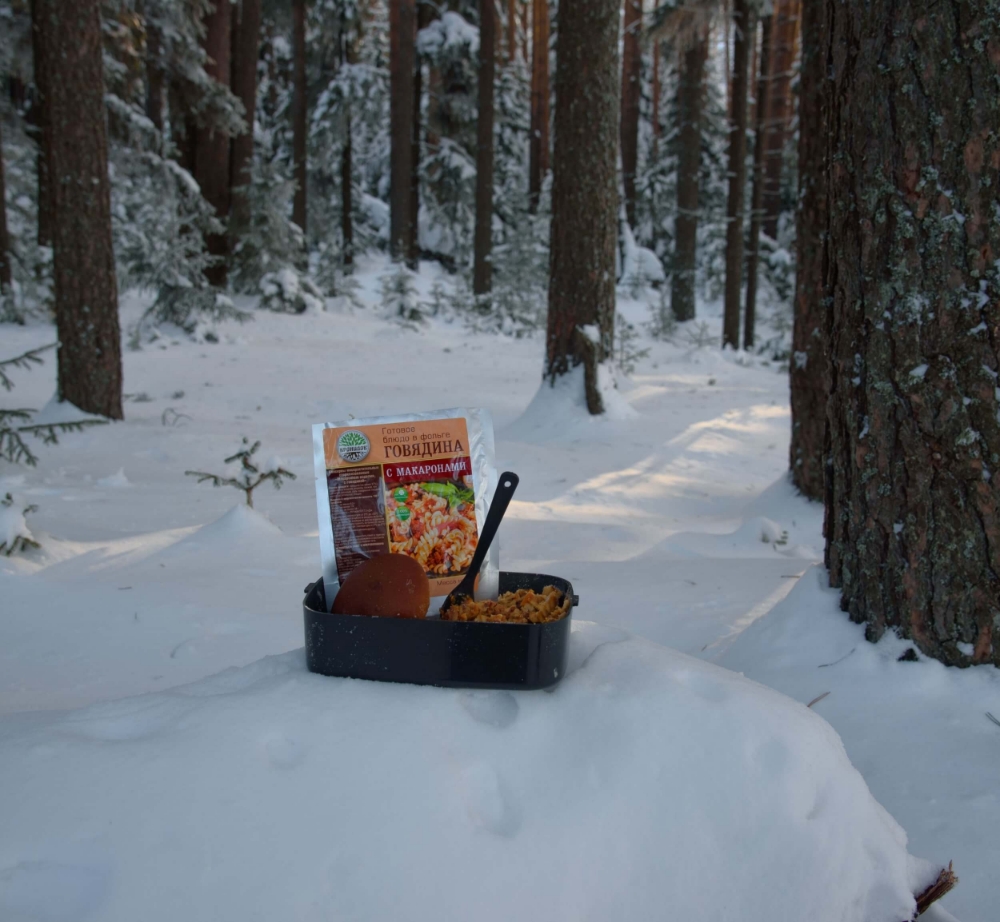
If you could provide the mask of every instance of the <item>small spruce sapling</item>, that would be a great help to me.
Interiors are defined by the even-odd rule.
[[[24,552],[29,549],[40,549],[41,545],[34,539],[26,524],[25,517],[31,513],[37,511],[37,506],[31,504],[20,508],[20,503],[15,503],[15,499],[9,491],[0,500],[0,554],[9,557],[16,553]]]
[[[231,486],[244,492],[248,508],[253,508],[253,491],[265,481],[272,481],[276,490],[281,488],[284,478],[295,480],[297,475],[279,466],[273,467],[263,470],[258,467],[253,458],[262,443],[258,440],[251,445],[245,436],[242,441],[243,449],[224,459],[224,464],[240,463],[240,470],[235,476],[221,475],[198,471],[185,470],[185,475],[198,477],[198,484],[210,480],[213,486]]]

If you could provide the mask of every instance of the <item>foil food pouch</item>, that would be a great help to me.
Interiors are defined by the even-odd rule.
[[[423,567],[431,583],[432,613],[468,570],[496,483],[494,439],[491,415],[487,410],[458,408],[427,413],[361,419],[313,425],[314,458],[319,532],[326,599],[332,603],[341,583],[358,564],[381,553],[398,553],[412,557]],[[499,578],[498,546],[495,540],[481,570],[477,598],[496,598]]]

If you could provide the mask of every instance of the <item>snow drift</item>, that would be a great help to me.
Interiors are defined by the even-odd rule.
[[[113,922],[239,919],[331,920],[617,920],[901,922],[913,913],[912,893],[934,876],[929,866],[907,855],[905,833],[873,799],[829,724],[802,705],[738,675],[610,628],[586,622],[575,624],[568,677],[552,692],[461,691],[322,678],[306,672],[301,651],[271,657],[168,692],[100,704],[75,712],[22,714],[0,720],[0,917],[7,919],[99,919]]]

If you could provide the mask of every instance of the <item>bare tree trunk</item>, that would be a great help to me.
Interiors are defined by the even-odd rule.
[[[306,87],[305,12],[305,0],[292,0],[293,46],[293,157],[296,188],[293,203],[292,221],[302,229],[303,235],[307,233],[307,110]]]
[[[635,202],[635,188],[638,154],[638,139],[639,109],[641,90],[641,56],[642,0],[624,0],[624,27],[621,90],[621,132],[620,137],[624,193],[626,214],[630,226],[634,227],[636,223]]]
[[[518,0],[507,0],[506,6],[507,28],[507,48],[506,61],[509,63],[515,59],[517,47],[517,29],[516,8],[518,4]]]
[[[158,27],[147,22],[146,29],[146,94],[145,107],[146,115],[158,130],[162,131],[164,123],[163,118],[164,74],[160,61],[161,47],[160,33]]]
[[[732,61],[731,46],[732,12],[731,6],[732,0],[723,0],[723,14],[722,25],[724,44],[724,63],[723,72],[726,96],[726,110],[728,119],[732,119],[732,78],[731,65]]]
[[[772,72],[769,84],[769,121],[765,131],[764,174],[764,233],[773,239],[777,238],[778,220],[781,209],[781,182],[785,145],[791,125],[792,109],[792,84],[797,46],[799,11],[799,0],[779,0],[775,3],[772,39]]]
[[[350,104],[348,104],[344,120],[344,138],[341,156],[341,209],[342,261],[344,267],[354,266],[353,211],[352,121],[352,110]],[[345,26],[342,20],[339,39],[340,45],[340,63],[342,68],[349,60],[352,64],[354,57],[353,48],[345,33]]]
[[[799,96],[798,180],[799,184],[796,236],[796,285],[790,374],[791,428],[790,464],[792,481],[803,494],[820,501],[824,494],[824,447],[828,377],[828,360],[824,328],[827,305],[823,274],[825,232],[827,224],[827,181],[828,163],[825,156],[827,136],[826,58],[827,0],[810,0],[802,6],[802,57]]]
[[[518,12],[521,37],[521,53],[522,61],[528,63],[528,36],[529,32],[528,5],[533,4],[533,0],[519,0],[518,5]]]
[[[614,328],[618,193],[616,178],[619,74],[618,65],[619,0],[589,0],[585,3],[563,1],[558,10],[555,133],[547,336],[546,377],[552,382],[582,363],[587,407],[593,415],[604,411],[603,401],[598,384],[598,364],[611,352]],[[597,328],[596,342],[583,327]]]
[[[353,265],[354,246],[352,212],[352,144],[350,111],[345,120],[345,135],[341,158],[341,207],[343,250],[343,263],[344,267]]]
[[[52,207],[48,164],[51,141],[50,86],[51,63],[47,58],[46,43],[41,39],[39,20],[40,10],[39,1],[31,0],[32,29],[33,79],[35,89],[30,118],[37,147],[36,165],[37,185],[37,243],[42,246],[50,246],[52,242]]]
[[[493,159],[495,23],[494,0],[480,0],[479,6],[480,20],[480,58],[478,85],[477,153],[476,204],[474,247],[473,290],[475,295],[486,295],[491,289],[492,266],[491,262],[493,195]]]
[[[118,419],[122,418],[122,375],[117,293],[112,237],[102,54],[102,37],[99,0],[78,0],[70,5],[56,0],[36,0],[38,36],[46,60],[55,64],[47,90],[51,129],[48,164],[51,180],[55,309],[58,339],[58,392],[60,400],[69,401],[84,411]]]
[[[744,209],[748,74],[747,69],[749,44],[752,40],[754,14],[747,0],[733,0],[734,50],[732,87],[733,115],[731,123],[728,158],[729,186],[727,212],[726,267],[723,344],[735,349],[739,347],[740,310],[744,243]]]
[[[756,304],[763,194],[763,158],[765,142],[765,131],[769,116],[770,47],[773,18],[770,14],[761,20],[762,29],[756,97],[756,123],[754,145],[751,208],[747,270],[746,303],[744,321],[744,350],[754,346]]]
[[[394,259],[406,259],[412,219],[410,214],[411,202],[410,186],[412,182],[413,83],[415,58],[415,0],[389,0],[390,30],[390,249]]]
[[[657,159],[659,139],[661,132],[660,116],[661,94],[661,85],[659,68],[660,64],[660,39],[654,39],[652,46],[652,117],[651,121],[652,133],[652,158]]]
[[[532,0],[532,11],[533,17],[530,137],[529,142],[529,211],[536,213],[545,176],[549,168],[549,125],[550,119],[549,96],[549,0]]]
[[[235,7],[236,21],[233,28],[231,89],[244,106],[247,131],[232,139],[231,150],[230,175],[233,219],[232,228],[237,233],[249,223],[250,217],[249,188],[251,184],[254,147],[253,130],[254,126],[261,12],[261,0],[241,0]]]
[[[695,294],[700,169],[702,140],[701,125],[704,94],[704,74],[708,53],[708,36],[699,39],[684,52],[677,88],[677,106],[679,131],[676,143],[678,160],[676,189],[677,201],[677,213],[675,221],[675,246],[671,277],[671,309],[677,319],[683,321],[693,319],[696,311]]]
[[[194,176],[195,170],[195,146],[197,131],[189,115],[186,111],[181,92],[175,82],[171,81],[167,88],[167,99],[170,117],[170,137],[174,150],[174,157],[178,164]]]
[[[10,287],[12,282],[12,275],[10,259],[9,239],[5,199],[5,177],[2,144],[2,137],[0,137],[0,295],[4,294]],[[0,118],[0,134],[2,134],[2,118]]]
[[[229,153],[229,137],[221,131],[211,127],[201,127],[196,130],[194,149],[194,174],[205,198],[213,207],[218,218],[224,223],[228,220],[230,206]],[[206,66],[207,74],[222,85],[229,86],[231,74],[231,3],[220,2],[207,17],[204,45],[210,60]],[[209,235],[206,241],[208,251],[219,260],[205,272],[210,284],[225,287],[227,276],[228,238],[226,233]]]
[[[842,606],[873,641],[891,628],[927,654],[949,664],[1000,663],[1000,428],[997,387],[1000,370],[1000,286],[994,268],[1000,252],[1000,225],[995,216],[996,189],[1000,186],[1000,96],[996,91],[1000,59],[1000,23],[993,0],[973,0],[943,5],[934,0],[829,2],[830,135],[828,285],[832,298],[828,326],[831,367],[826,515],[826,556],[832,586],[842,589]]]
[[[423,85],[422,80],[422,67],[419,59],[415,59],[413,82],[413,112],[410,195],[410,229],[407,256],[407,264],[414,270],[418,268],[419,254],[419,224],[422,112]],[[417,10],[417,30],[427,27],[437,14],[434,8],[429,2],[419,2]]]

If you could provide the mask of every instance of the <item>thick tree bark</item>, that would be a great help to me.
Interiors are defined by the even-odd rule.
[[[230,206],[229,137],[214,127],[207,126],[196,128],[194,148],[194,174],[204,197],[213,207],[218,218],[224,223],[228,221]],[[210,60],[206,66],[207,74],[222,85],[229,86],[231,73],[231,3],[219,2],[207,17],[204,46]],[[207,235],[207,250],[219,260],[206,271],[206,277],[211,284],[221,287],[225,286],[227,277],[228,237],[226,233]]]
[[[147,23],[146,34],[146,94],[145,107],[146,115],[158,130],[163,131],[163,114],[164,74],[160,61],[161,47],[161,39],[159,30],[155,25]]]
[[[292,221],[301,228],[304,236],[307,230],[307,109],[306,86],[305,11],[305,0],[292,0],[293,46],[293,160],[296,188],[293,203]]]
[[[748,77],[747,71],[749,44],[752,40],[754,15],[748,0],[734,0],[733,9],[734,44],[732,87],[732,113],[728,157],[729,184],[727,210],[726,267],[724,313],[723,346],[739,347],[740,308],[744,249],[744,207]]]
[[[407,251],[407,262],[411,269],[417,269],[419,258],[419,222],[421,154],[423,77],[421,62],[415,58],[413,82],[413,110],[410,193],[410,227]],[[419,2],[417,9],[417,20],[416,27],[418,31],[428,26],[436,16],[436,9],[428,2]]]
[[[394,259],[404,259],[407,253],[412,218],[410,214],[411,202],[410,186],[412,181],[413,83],[415,60],[415,0],[389,0],[390,31],[390,249]]]
[[[532,60],[529,156],[529,211],[536,213],[545,175],[549,169],[549,124],[550,120],[549,61],[549,0],[532,0]]]
[[[641,56],[642,0],[624,0],[624,26],[621,86],[621,124],[620,143],[626,216],[631,227],[636,225],[635,201],[635,189],[638,154],[638,132],[641,89]]]
[[[797,47],[799,19],[799,0],[779,0],[775,3],[771,44],[772,65],[769,86],[769,118],[765,133],[763,206],[765,214],[763,224],[764,233],[776,240],[781,206],[781,183],[785,147],[792,120],[792,85]]]
[[[37,243],[42,246],[50,246],[52,242],[52,208],[48,166],[51,131],[50,97],[51,67],[39,22],[40,4],[35,0],[31,0],[32,32],[33,78],[35,90],[30,115],[30,120],[38,150],[36,159],[37,197]]]
[[[704,92],[704,75],[708,52],[708,39],[707,34],[684,52],[677,87],[677,108],[679,128],[677,139],[677,213],[675,221],[675,247],[671,278],[671,309],[677,319],[683,321],[693,319],[696,311],[695,298],[697,235],[699,215],[699,181],[702,139],[701,127]]]
[[[828,129],[826,114],[826,0],[810,0],[802,6],[802,49],[799,98],[798,181],[799,185],[796,230],[796,283],[790,376],[791,427],[790,468],[793,482],[802,493],[815,500],[822,500],[824,493],[824,447],[828,377],[828,361],[824,328],[827,305],[823,274],[824,244],[827,221],[827,173],[826,144]]]
[[[766,126],[768,122],[770,96],[768,92],[771,60],[770,49],[773,17],[769,15],[762,19],[761,37],[755,111],[755,130],[749,240],[749,250],[747,260],[747,279],[744,321],[744,349],[751,349],[754,343],[757,288],[763,193],[763,163]]]
[[[51,131],[48,164],[52,197],[53,264],[58,350],[58,392],[60,400],[68,400],[82,410],[116,419],[122,419],[122,375],[117,293],[112,237],[102,53],[102,37],[99,0],[78,0],[70,5],[56,0],[36,0],[37,24],[46,59],[55,65],[47,88]]]
[[[254,128],[261,13],[261,0],[241,0],[234,8],[235,19],[232,32],[232,52],[231,89],[244,106],[247,129],[244,133],[233,138],[231,145],[230,175],[233,219],[231,228],[237,233],[249,223],[250,213],[248,194],[251,182],[254,147],[253,126]]]
[[[997,383],[1000,372],[1000,287],[995,268],[1000,252],[1000,225],[995,212],[1000,176],[1000,95],[1000,18],[995,0],[960,0],[944,5],[932,0],[853,0],[828,4],[831,87],[828,284],[832,297],[830,324],[829,474],[826,501],[826,557],[832,585],[842,590],[842,606],[873,641],[892,628],[929,655],[954,665],[1000,662],[1000,430]]]
[[[477,148],[476,204],[474,250],[473,292],[477,295],[485,295],[491,290],[492,268],[493,159],[495,32],[495,13],[494,0],[480,0],[480,45],[478,89]]]
[[[5,199],[5,179],[2,140],[2,118],[0,118],[0,294],[4,293],[10,287],[12,280],[9,246],[9,239]]]
[[[603,413],[603,401],[598,385],[598,364],[612,351],[615,302],[615,260],[618,200],[616,177],[619,78],[618,57],[619,0],[588,0],[588,2],[560,2],[558,13],[555,128],[547,336],[546,377],[552,381],[583,363],[586,403],[591,414]],[[586,326],[597,328],[596,340],[583,331]]]

